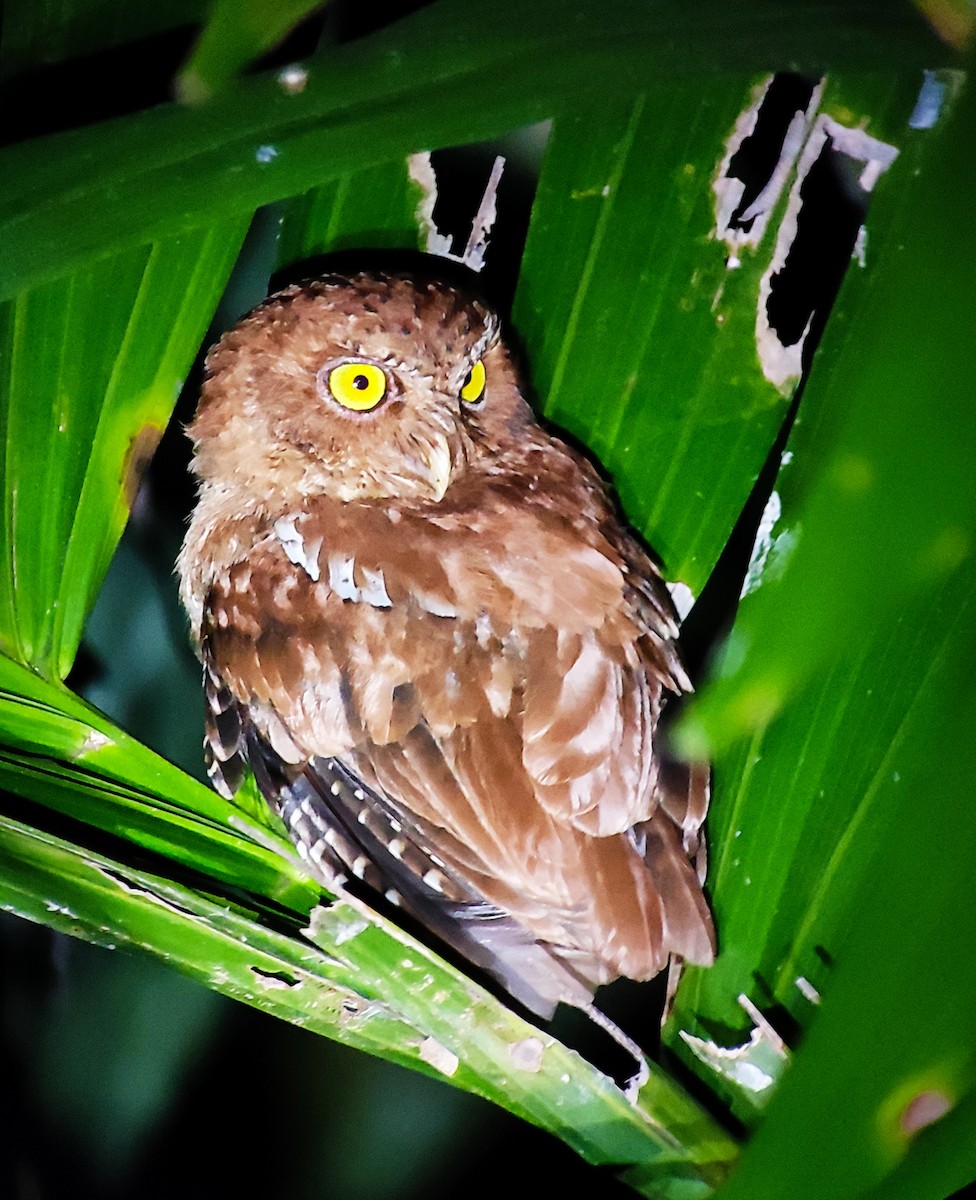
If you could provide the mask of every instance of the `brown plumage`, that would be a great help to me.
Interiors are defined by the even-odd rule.
[[[249,763],[269,804],[280,813],[313,871],[332,889],[354,876],[391,897],[541,1016],[563,1001],[586,1006],[597,986],[622,975],[647,980],[674,955],[704,964],[713,954],[713,930],[694,865],[707,801],[708,770],[662,766],[654,741],[664,694],[687,689],[671,601],[645,551],[619,522],[603,484],[588,462],[535,423],[493,312],[445,283],[363,275],[323,280],[278,293],[226,335],[209,356],[201,404],[190,428],[201,495],[179,560],[183,596],[206,675],[210,772],[217,788],[231,795]]]

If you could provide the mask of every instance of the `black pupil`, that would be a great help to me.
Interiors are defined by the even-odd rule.
[[[358,374],[353,381],[353,386],[358,390],[366,390],[369,386],[369,380],[364,374]]]
[[[472,370],[469,370],[465,378],[462,386],[462,390],[466,389],[471,383],[473,374]]]

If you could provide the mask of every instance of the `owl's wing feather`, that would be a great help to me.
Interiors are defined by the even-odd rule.
[[[485,856],[479,833],[498,829],[496,813],[486,827],[479,809],[472,811],[427,730],[419,727],[403,744],[382,747],[399,767],[383,773],[399,803],[394,803],[380,790],[372,763],[363,755],[364,779],[339,758],[313,757],[300,765],[288,761],[254,723],[253,709],[233,699],[210,663],[211,639],[203,639],[208,707],[206,754],[212,778],[223,794],[231,795],[242,782],[245,760],[253,771],[260,791],[288,828],[311,869],[331,891],[341,891],[350,877],[358,878],[378,893],[390,896],[462,956],[494,976],[508,992],[536,1014],[548,1020],[559,1001],[585,1006],[603,976],[598,963],[578,954],[567,962],[540,940],[538,935],[562,936],[557,924],[545,921],[546,909],[538,899],[529,902],[519,889],[500,885],[491,875],[491,855]],[[259,704],[256,711],[267,728],[268,706]],[[452,814],[453,835],[447,828],[446,814]],[[523,923],[526,915],[534,919],[532,928]]]
[[[312,871],[333,891],[341,891],[354,876],[421,921],[425,928],[469,961],[495,977],[510,994],[542,1018],[551,1018],[558,1001],[586,1005],[592,996],[592,984],[580,977],[505,910],[491,903],[458,876],[442,858],[429,850],[429,833],[360,778],[342,760],[313,758],[300,770],[284,769],[276,753],[245,720],[248,755],[263,794],[286,825]]]
[[[389,796],[403,796],[411,812],[420,814],[427,839],[480,894],[517,917],[595,986],[619,974],[646,979],[659,972],[671,952],[697,962],[710,962],[713,950],[710,921],[695,875],[672,822],[664,813],[656,813],[634,833],[592,837],[569,822],[559,821],[534,801],[532,781],[520,764],[517,730],[504,719],[490,718],[438,740],[424,729],[414,730],[402,746],[370,747],[359,756],[356,764],[374,775],[377,789]],[[660,861],[669,858],[669,886],[675,876],[683,881],[672,898],[659,877],[644,866],[649,847]]]
[[[243,781],[247,766],[240,709],[236,699],[221,681],[212,664],[207,663],[204,668],[205,718],[205,759],[208,775],[217,792],[229,799],[234,795]]]

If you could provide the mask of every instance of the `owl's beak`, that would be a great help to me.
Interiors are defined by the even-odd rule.
[[[423,457],[434,500],[438,502],[442,499],[450,483],[453,463],[451,449],[447,439],[443,434],[436,434],[426,450]]]

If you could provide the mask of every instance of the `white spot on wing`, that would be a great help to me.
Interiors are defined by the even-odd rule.
[[[321,546],[321,539],[315,541],[313,554],[306,546],[303,538],[296,527],[294,516],[280,518],[275,522],[274,531],[288,559],[294,564],[301,567],[314,583],[320,579],[320,570],[318,560],[318,551]]]
[[[365,581],[359,590],[360,596],[363,601],[374,607],[388,608],[393,605],[385,586],[385,581],[382,569],[374,571],[364,567],[360,571]]]
[[[490,641],[492,632],[492,627],[490,618],[486,612],[480,612],[476,620],[475,630],[476,639],[479,645],[483,650],[487,647]]]
[[[451,618],[457,617],[457,608],[440,598],[417,590],[414,597],[424,610],[432,615]]]
[[[342,599],[354,602],[363,602],[378,608],[388,608],[392,606],[392,602],[387,591],[382,570],[373,570],[365,567],[357,568],[354,557],[333,552],[328,559],[328,583],[333,592]],[[356,577],[357,570],[363,582],[357,586]],[[317,541],[316,548],[320,548],[321,542]]]
[[[328,560],[329,584],[333,591],[344,600],[355,601],[360,600],[360,593],[354,581],[354,559],[348,555],[331,554]]]

